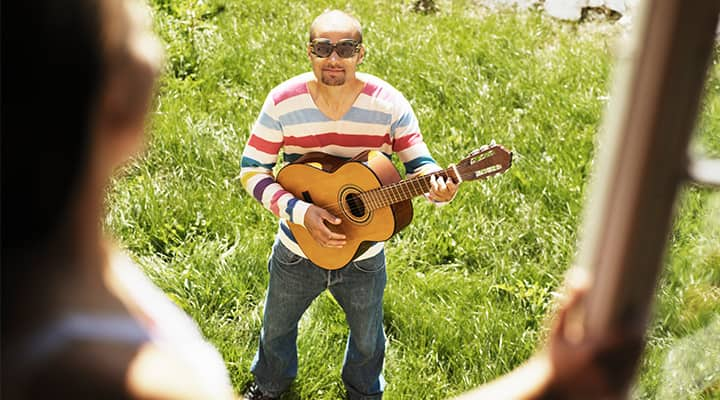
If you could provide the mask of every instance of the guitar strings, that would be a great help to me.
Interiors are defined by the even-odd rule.
[[[454,175],[454,182],[462,183],[461,175],[458,170],[465,168],[452,164],[449,168],[433,172],[426,175],[419,176],[393,183],[388,185],[362,192],[356,193],[360,199],[360,204],[352,204],[347,202],[351,214],[356,215],[362,215],[361,210],[373,211],[377,209],[409,199],[417,195],[428,193],[430,190],[430,179],[434,176],[438,176],[448,179],[451,173]],[[317,204],[315,205],[326,210],[339,217],[346,208],[339,201],[323,205]],[[477,153],[476,156],[484,153],[495,154],[488,151]],[[496,164],[497,170],[502,170],[502,166]],[[484,159],[491,157],[487,156]]]
[[[420,194],[428,193],[430,189],[429,184],[431,176],[440,176],[444,178],[449,178],[449,168],[398,182],[393,183],[382,187],[360,192],[359,196],[362,203],[361,207],[371,211],[402,201],[406,200]],[[317,206],[326,210],[337,216],[345,208],[338,202],[331,203],[322,205],[316,204]],[[349,205],[350,211],[353,215],[358,210],[358,206]],[[419,192],[414,192],[419,189]]]

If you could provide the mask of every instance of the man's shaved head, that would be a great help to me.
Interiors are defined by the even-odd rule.
[[[317,37],[317,32],[324,31],[322,32],[335,31],[339,32],[346,31],[353,31],[353,38],[362,42],[362,28],[359,21],[354,17],[344,12],[337,10],[329,10],[316,17],[310,27],[310,35],[309,40],[311,41]]]

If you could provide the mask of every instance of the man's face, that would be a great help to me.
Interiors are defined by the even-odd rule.
[[[312,53],[312,46],[308,45],[307,53],[312,63],[312,68],[317,80],[325,85],[332,86],[340,86],[356,79],[355,72],[364,55],[364,48],[360,44],[358,51],[352,53],[350,57],[344,58],[339,55],[337,49],[334,49],[330,55],[324,58]],[[329,41],[331,45],[337,45],[339,41],[346,46],[349,40],[358,41],[358,33],[352,30],[341,31],[335,30],[316,30],[314,39],[317,41]]]

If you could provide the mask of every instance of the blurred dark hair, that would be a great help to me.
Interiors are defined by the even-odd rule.
[[[24,254],[42,250],[68,212],[69,203],[86,168],[92,116],[102,82],[103,58],[101,20],[101,0],[55,0],[21,1],[2,1],[2,226],[3,274],[8,273],[6,262]]]

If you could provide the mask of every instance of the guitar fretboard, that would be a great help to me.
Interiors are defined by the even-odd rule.
[[[451,174],[453,181],[458,182],[458,179],[450,168],[445,170],[437,171],[429,174],[408,179],[392,184],[361,193],[360,197],[368,210],[374,210],[404,201],[430,192],[431,186],[431,177],[441,177],[446,181]]]

